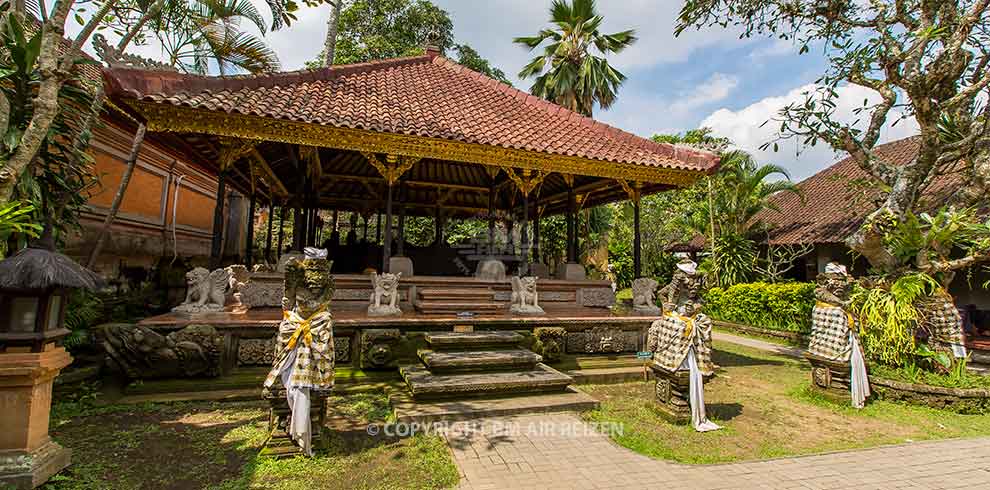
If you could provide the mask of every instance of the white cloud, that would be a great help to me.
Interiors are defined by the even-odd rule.
[[[678,114],[683,114],[689,112],[694,109],[723,100],[738,86],[739,81],[738,77],[716,72],[709,77],[706,81],[698,85],[690,92],[682,93],[678,100],[670,105],[670,110]]]
[[[809,84],[794,89],[781,96],[767,97],[737,111],[724,108],[715,111],[702,121],[700,126],[712,128],[717,134],[730,138],[736,146],[751,153],[762,162],[781,165],[790,171],[792,179],[800,180],[826,167],[845,155],[838,155],[827,145],[820,143],[813,147],[802,147],[797,141],[789,140],[780,143],[779,151],[775,152],[770,148],[760,151],[760,146],[775,139],[779,128],[772,120],[781,108],[793,102],[804,101],[804,93],[814,89],[815,85]],[[835,119],[852,123],[859,120],[858,126],[866,126],[865,114],[858,116],[853,111],[862,105],[865,98],[871,105],[879,100],[875,92],[859,86],[848,85],[837,88],[838,95]],[[918,130],[916,122],[911,118],[901,121],[896,126],[890,127],[896,117],[892,111],[881,137],[881,142],[891,141],[916,134]]]

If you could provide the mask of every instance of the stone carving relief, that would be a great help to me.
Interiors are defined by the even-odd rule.
[[[568,332],[566,336],[566,352],[571,353],[610,353],[635,352],[639,350],[640,344],[640,333],[636,331],[625,331],[609,327],[599,326],[583,332]]]
[[[511,280],[512,284],[512,291],[510,312],[517,314],[536,315],[541,315],[545,313],[542,307],[538,305],[537,281],[537,277],[533,276],[522,277],[516,276],[512,276]]]
[[[610,307],[615,304],[615,292],[610,288],[583,288],[578,291],[579,305],[589,307],[601,307],[603,308]]]
[[[368,329],[361,332],[361,351],[360,364],[362,368],[371,368],[378,369],[397,367],[397,358],[396,345],[400,341],[401,333],[398,329]]]
[[[537,342],[535,350],[542,355],[545,362],[552,362],[557,361],[564,352],[565,348],[566,329],[559,327],[539,327],[534,330],[534,336],[537,340]]]
[[[370,299],[370,303],[367,312],[368,316],[400,316],[402,312],[398,304],[399,297],[398,290],[401,273],[396,274],[386,273],[381,274],[371,273],[370,275],[373,289]]]
[[[111,369],[121,372],[131,379],[138,379],[205,376],[214,377],[221,374],[225,352],[225,337],[210,325],[192,325],[164,336],[146,327],[130,324],[108,324],[96,328],[97,336],[107,355],[106,362]]]
[[[261,365],[270,366],[274,360],[274,337],[267,339],[239,339],[237,355],[239,365],[249,365],[254,366]]]
[[[204,268],[198,267],[186,273],[187,291],[185,302],[172,309],[173,312],[192,313],[218,312],[224,310],[225,293],[229,286],[230,272],[224,269],[218,269],[211,272]]]

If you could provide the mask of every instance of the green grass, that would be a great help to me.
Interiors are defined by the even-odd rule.
[[[342,432],[331,430],[329,448],[312,458],[270,459],[257,457],[267,437],[267,410],[262,402],[228,403],[188,403],[94,406],[89,395],[56,402],[52,412],[52,434],[58,442],[73,450],[73,464],[43,487],[47,490],[177,490],[194,489],[239,490],[268,489],[419,489],[446,488],[458,483],[458,473],[443,439],[434,435],[420,435],[408,438],[371,437],[363,432]],[[352,420],[357,425],[387,421],[392,409],[381,392],[331,397],[330,403],[335,414]]]
[[[633,298],[632,288],[624,288],[616,292],[616,301],[622,301],[626,300],[631,301]]]
[[[716,342],[715,362],[722,367],[713,381],[706,385],[706,401],[709,417],[725,428],[716,432],[698,433],[688,426],[675,426],[664,421],[655,405],[652,382],[581,386],[601,401],[601,408],[584,415],[591,421],[622,425],[622,433],[611,435],[617,443],[640,453],[656,458],[696,464],[729,462],[808,454],[922,440],[990,435],[990,415],[961,415],[953,412],[884,401],[872,401],[863,411],[828,401],[809,388],[809,369],[804,362],[736,345]]]
[[[870,367],[870,374],[896,381],[951,388],[975,388],[990,389],[990,376],[981,376],[966,372],[959,378],[920,369],[912,371],[904,368],[898,368],[875,364]]]

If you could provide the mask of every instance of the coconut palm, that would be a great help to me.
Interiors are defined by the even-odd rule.
[[[605,56],[620,52],[636,41],[634,29],[611,34],[602,34],[599,30],[604,18],[597,13],[594,0],[554,0],[550,9],[551,21],[554,27],[541,30],[536,36],[515,38],[514,42],[533,50],[548,41],[540,55],[536,57],[520,71],[519,78],[536,78],[529,92],[535,95],[591,117],[595,103],[606,110],[614,103],[618,89],[626,77],[608,63]]]
[[[157,20],[159,24],[155,30],[168,59],[167,63],[187,72],[204,74],[214,67],[222,76],[238,70],[255,73],[275,71],[280,67],[277,56],[262,39],[241,29],[241,23],[246,21],[251,23],[264,35],[267,29],[266,21],[250,0],[192,0],[187,3],[170,1]]]

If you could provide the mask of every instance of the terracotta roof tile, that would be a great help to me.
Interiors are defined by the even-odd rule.
[[[104,69],[104,77],[108,94],[121,98],[324,125],[446,139],[598,160],[706,172],[717,168],[718,157],[714,154],[653,142],[583,116],[489,78],[440,56],[427,55],[309,70],[252,76],[210,77],[123,68]]]

